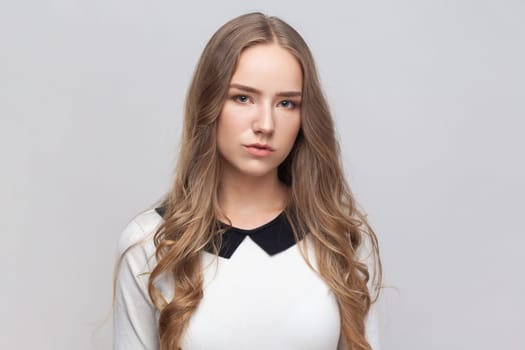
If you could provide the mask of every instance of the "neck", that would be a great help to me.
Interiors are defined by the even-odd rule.
[[[288,187],[278,179],[277,172],[277,168],[275,171],[259,177],[251,176],[237,172],[225,171],[221,178],[219,193],[219,203],[221,207],[228,216],[234,214],[234,216],[250,216],[256,214],[266,213],[271,216],[284,210],[288,199],[289,191]]]

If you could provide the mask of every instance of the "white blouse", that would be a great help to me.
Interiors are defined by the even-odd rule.
[[[253,230],[233,228],[225,235],[218,259],[206,250],[202,254],[204,283],[203,298],[191,318],[181,344],[182,350],[232,350],[263,349],[282,350],[344,350],[340,341],[340,321],[338,307],[335,296],[321,278],[307,266],[296,244],[285,216],[283,212],[271,221]],[[126,252],[117,277],[116,296],[113,323],[113,350],[158,349],[157,323],[159,314],[150,299],[147,290],[148,274],[156,264],[153,236],[162,219],[160,210],[151,209],[141,214],[131,221],[119,238],[117,256],[136,242],[143,241]],[[373,349],[379,350],[376,308],[374,303],[366,321],[366,335]],[[165,274],[154,283],[167,301],[173,298],[173,282],[171,276]],[[310,239],[306,234],[307,250],[313,266],[317,266],[311,245],[307,245]]]

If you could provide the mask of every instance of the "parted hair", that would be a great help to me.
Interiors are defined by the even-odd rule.
[[[164,219],[154,234],[156,265],[150,273],[148,285],[149,296],[159,312],[158,331],[161,350],[180,349],[184,333],[192,316],[203,296],[203,276],[200,256],[205,246],[210,246],[217,255],[222,241],[221,236],[227,229],[216,218],[226,217],[218,202],[218,192],[221,174],[221,159],[217,147],[216,132],[218,119],[228,93],[228,87],[243,49],[256,45],[276,44],[290,52],[300,64],[303,76],[300,129],[291,152],[277,170],[279,179],[290,188],[291,194],[284,212],[292,227],[295,238],[299,243],[306,234],[310,235],[317,266],[313,266],[303,246],[301,251],[306,263],[319,274],[336,296],[340,314],[342,340],[347,350],[360,350],[371,349],[365,335],[365,320],[372,304],[378,299],[381,281],[381,267],[377,239],[363,211],[359,209],[344,175],[339,146],[334,128],[334,123],[320,84],[312,54],[300,34],[283,20],[260,13],[248,13],[227,22],[214,33],[204,49],[197,65],[186,97],[183,129],[173,185],[163,202]],[[164,272],[173,276],[173,299],[167,301],[153,283]],[[365,241],[369,242],[371,260],[366,264],[356,254]]]

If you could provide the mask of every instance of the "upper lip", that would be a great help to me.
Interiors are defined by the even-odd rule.
[[[251,144],[247,145],[247,147],[255,147],[265,149],[267,149],[271,151],[274,151],[274,149],[268,145],[266,144],[256,143]]]

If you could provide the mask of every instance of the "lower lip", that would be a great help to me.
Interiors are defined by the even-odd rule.
[[[263,149],[254,147],[246,146],[247,151],[251,154],[255,156],[268,156],[272,151],[268,149]]]

